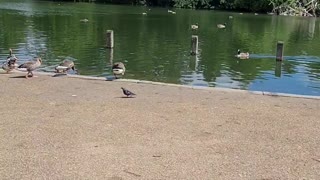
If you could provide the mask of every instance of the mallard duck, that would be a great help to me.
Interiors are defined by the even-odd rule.
[[[16,63],[18,59],[15,55],[12,54],[12,49],[9,49],[9,56],[7,57],[7,61],[2,65],[2,69],[6,71],[8,73],[14,69],[18,67],[18,64]]]
[[[199,28],[198,23],[191,25],[191,29],[193,30],[197,30]]]
[[[222,24],[217,24],[217,27],[221,29],[227,28],[226,27],[226,23]]]
[[[125,65],[121,62],[118,62],[114,63],[112,67],[113,73],[116,79],[118,78],[117,75],[121,75],[123,76],[125,72],[126,68],[125,70]]]
[[[88,22],[89,20],[85,18],[86,19],[81,19],[80,22]]]
[[[176,14],[176,12],[171,10],[168,10],[168,13],[175,14]]]
[[[71,70],[76,71],[75,68],[74,62],[71,60],[64,60],[63,62],[58,65],[60,66],[55,67],[56,73],[60,73],[62,71],[64,73],[66,73],[68,70],[73,69]]]
[[[245,53],[240,51],[240,49],[238,49],[237,54],[238,55],[234,55],[237,57],[243,59],[248,59],[249,57],[249,52],[247,52]]]
[[[28,74],[24,77],[29,78],[29,76],[30,74],[32,78],[33,76],[33,72],[31,71],[33,71],[39,67],[41,66],[42,60],[41,58],[36,58],[36,61],[29,61],[25,63],[20,65],[18,68],[18,69],[23,70],[21,69],[26,69],[27,73]]]

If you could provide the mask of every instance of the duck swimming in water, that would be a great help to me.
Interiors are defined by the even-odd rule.
[[[123,76],[125,72],[126,68],[125,70],[125,65],[121,62],[118,62],[114,63],[112,67],[113,73],[116,79],[118,79],[117,75],[121,75]]]
[[[217,27],[221,29],[227,28],[226,27],[226,23],[222,24],[217,24]]]
[[[241,59],[248,59],[249,57],[249,52],[247,52],[245,53],[240,51],[240,49],[238,49],[237,54],[238,55],[234,55],[237,57]]]
[[[197,30],[199,28],[198,23],[191,25],[191,29],[193,30]]]

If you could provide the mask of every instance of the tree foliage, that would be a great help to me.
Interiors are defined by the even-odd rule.
[[[155,6],[172,7],[181,8],[204,9],[210,9],[235,10],[255,12],[262,12],[280,11],[284,11],[290,15],[294,15],[301,14],[306,15],[310,14],[315,15],[315,13],[319,8],[319,0],[62,0],[62,1],[85,2],[109,3],[116,4],[146,5],[151,6]]]

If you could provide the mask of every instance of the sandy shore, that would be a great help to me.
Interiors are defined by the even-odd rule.
[[[66,77],[52,77],[44,75],[28,80],[21,78],[21,74],[0,74],[0,136],[0,179],[108,179],[112,180],[129,179],[270,179],[320,179],[320,100],[312,99],[256,95],[245,91],[223,90],[215,88],[199,90],[184,87],[96,80],[89,80]],[[137,98],[123,98],[121,87],[125,87],[137,94]]]

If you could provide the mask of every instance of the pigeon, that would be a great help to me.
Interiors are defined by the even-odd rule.
[[[122,90],[124,95],[126,95],[128,97],[132,97],[133,95],[137,95],[132,92],[122,87],[121,88]]]

